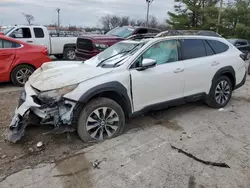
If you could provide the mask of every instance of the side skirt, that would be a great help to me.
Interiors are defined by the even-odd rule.
[[[150,111],[154,111],[163,109],[167,109],[167,108],[175,106],[179,106],[187,103],[194,102],[206,99],[207,94],[205,93],[200,93],[198,94],[192,95],[185,97],[168,101],[163,102],[147,106],[141,110],[133,113],[129,116],[130,118],[134,117],[139,116],[146,113]]]

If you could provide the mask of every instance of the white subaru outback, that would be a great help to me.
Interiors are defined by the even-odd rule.
[[[26,124],[52,124],[55,132],[71,131],[76,130],[83,141],[99,141],[117,136],[123,132],[125,124],[125,118],[141,114],[151,110],[155,110],[192,101],[202,100],[212,107],[217,108],[224,107],[229,101],[234,90],[244,85],[246,78],[246,72],[244,58],[240,51],[224,38],[200,36],[170,36],[162,38],[156,38],[137,40],[126,40],[118,43],[108,48],[96,56],[84,62],[52,62],[46,63],[32,74],[25,86],[25,90],[21,94],[20,100],[10,126],[9,140],[15,142],[23,136]]]

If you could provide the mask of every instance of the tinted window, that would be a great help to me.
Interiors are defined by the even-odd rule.
[[[207,40],[208,43],[216,54],[224,52],[228,50],[229,48],[227,45],[219,41],[213,40]]]
[[[183,60],[197,58],[206,56],[206,51],[205,46],[203,42],[203,40],[197,39],[185,39],[183,40],[181,45],[182,49],[182,54]]]
[[[44,38],[44,33],[42,29],[40,28],[34,28],[35,37],[38,38]]]
[[[151,33],[159,33],[159,31],[154,29],[148,29],[148,32]]]
[[[148,29],[140,28],[142,29],[137,30],[136,33],[137,34],[144,34],[148,33]]]
[[[15,38],[31,38],[31,33],[29,28],[18,28],[20,29],[16,29],[10,36],[10,37]]]
[[[215,54],[213,50],[205,40],[204,42],[206,51],[207,55],[207,56],[212,55],[214,55]]]
[[[245,41],[238,41],[237,40],[236,45],[247,45],[247,42]]]
[[[0,48],[16,48],[22,46],[20,44],[13,42],[5,40],[0,40]]]

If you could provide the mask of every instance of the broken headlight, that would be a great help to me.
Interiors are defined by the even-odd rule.
[[[74,90],[78,85],[79,84],[75,84],[73,85],[67,86],[62,88],[49,91],[43,92],[39,94],[38,93],[38,98],[41,100],[49,100],[58,101],[62,98],[61,97],[70,92]]]

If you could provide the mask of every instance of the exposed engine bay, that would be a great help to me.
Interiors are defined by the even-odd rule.
[[[21,139],[24,135],[25,129],[27,125],[32,124],[53,125],[55,130],[63,132],[70,131],[75,131],[74,127],[72,126],[73,116],[73,112],[76,105],[76,102],[65,99],[62,97],[63,95],[62,89],[58,90],[59,91],[54,90],[50,92],[41,92],[33,87],[28,83],[25,84],[25,90],[21,92],[18,107],[16,108],[14,116],[9,127],[10,133],[9,131],[8,140],[15,143],[15,142]],[[71,86],[66,88],[67,92],[75,88]]]

